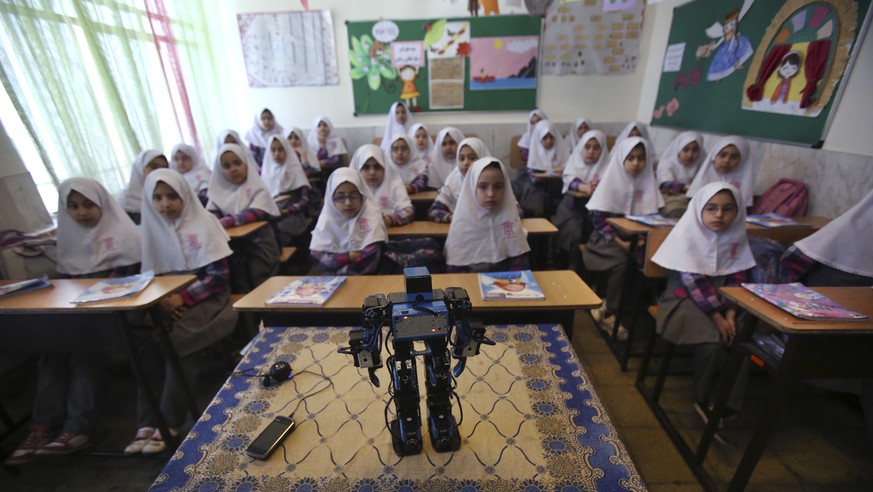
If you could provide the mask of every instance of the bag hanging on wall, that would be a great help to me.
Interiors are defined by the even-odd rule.
[[[753,207],[753,214],[759,214],[774,213],[786,217],[797,217],[806,215],[808,207],[808,194],[806,185],[803,181],[794,179],[782,178],[764,192],[755,203]]]
[[[0,231],[0,278],[12,280],[19,280],[37,278],[45,276],[51,277],[56,276],[56,241],[55,237],[43,238],[26,235],[20,231],[12,229]]]

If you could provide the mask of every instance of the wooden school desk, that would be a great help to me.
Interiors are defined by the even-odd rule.
[[[595,308],[601,306],[601,300],[572,270],[534,272],[534,276],[545,294],[544,300],[483,301],[481,297],[477,274],[473,273],[432,275],[433,288],[460,287],[466,289],[473,305],[473,316],[489,323],[561,323],[568,334],[572,333],[575,310]],[[376,276],[349,276],[345,282],[323,306],[284,305],[266,305],[265,301],[294,280],[302,277],[272,277],[234,304],[234,309],[241,312],[251,312],[259,314],[266,326],[360,325],[362,305],[366,296],[379,293],[386,294],[405,291],[403,275],[380,275]]]
[[[741,287],[723,287],[719,291],[751,314],[741,327],[731,350],[731,358],[716,401],[716,406],[697,448],[697,462],[702,465],[712,440],[719,419],[743,361],[748,358],[775,376],[775,385],[769,394],[763,411],[732,480],[728,490],[739,491],[744,489],[778,420],[782,405],[798,380],[808,379],[873,378],[873,290],[869,287],[815,287],[811,289],[828,297],[846,308],[869,316],[869,320],[857,322],[838,322],[808,321],[797,318]],[[767,353],[751,340],[758,318],[788,336],[782,359]]]
[[[231,241],[244,238],[268,225],[268,221],[257,221],[229,228],[226,231],[231,240]]]
[[[0,298],[0,352],[58,352],[127,350],[137,382],[144,390],[163,436],[171,436],[156,395],[145,374],[126,314],[151,309],[162,299],[183,289],[197,278],[193,275],[169,275],[155,277],[146,288],[136,296],[108,301],[74,305],[70,302],[89,287],[103,279],[51,279],[53,287]],[[181,374],[178,357],[161,325],[161,343],[177,374]],[[188,398],[188,407],[194,417],[199,417],[200,413],[187,382],[182,378],[182,383]]]
[[[432,190],[428,190],[409,195],[411,201],[414,207],[415,214],[414,216],[416,221],[423,221],[428,220],[427,212],[437,197],[438,195],[438,191]]]

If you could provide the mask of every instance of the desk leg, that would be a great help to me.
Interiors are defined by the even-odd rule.
[[[575,310],[569,308],[561,317],[562,321],[561,322],[564,328],[564,330],[571,347],[572,347],[572,343],[574,327],[575,319]]]

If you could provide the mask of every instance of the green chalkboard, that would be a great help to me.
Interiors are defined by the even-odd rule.
[[[536,107],[538,74],[539,48],[542,21],[540,17],[520,15],[488,16],[489,17],[415,20],[391,20],[347,22],[350,66],[340,68],[349,72],[352,82],[356,114],[385,114],[394,102],[404,100],[417,111],[479,111],[528,110]]]
[[[744,0],[715,2],[698,0],[675,9],[652,122],[656,126],[687,128],[818,146],[822,143],[829,115],[837,101],[840,84],[850,67],[869,16],[870,0]]]

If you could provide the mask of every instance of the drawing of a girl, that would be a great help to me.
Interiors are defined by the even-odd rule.
[[[788,102],[789,93],[792,79],[799,73],[801,64],[801,53],[793,49],[784,55],[780,63],[777,73],[780,80],[770,99],[771,103],[775,103],[780,100],[784,103]]]
[[[402,90],[400,97],[412,111],[419,111],[421,108],[417,106],[417,98],[420,94],[415,84],[415,80],[417,76],[417,70],[414,66],[406,65],[399,69],[399,77],[403,82]]]

